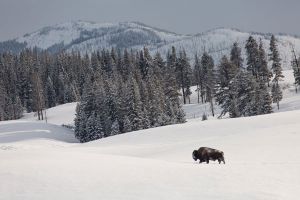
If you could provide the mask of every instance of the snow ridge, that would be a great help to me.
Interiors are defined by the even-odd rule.
[[[156,28],[148,26],[139,22],[102,23],[98,23],[85,21],[75,21],[55,25],[42,28],[32,33],[27,34],[12,41],[20,45],[24,43],[26,47],[34,47],[55,52],[63,50],[70,51],[74,50],[79,51],[84,54],[105,48],[110,48],[114,47],[141,50],[145,45],[154,55],[157,51],[165,56],[173,45],[178,49],[185,49],[190,59],[193,59],[195,54],[201,55],[205,51],[209,52],[213,57],[217,63],[223,55],[228,54],[233,43],[238,42],[241,47],[245,47],[245,42],[250,35],[258,40],[262,39],[266,52],[269,52],[269,41],[272,34],[265,34],[253,32],[245,32],[232,28],[217,28],[201,33],[193,35],[182,35]],[[300,37],[282,34],[277,34],[276,37],[278,41],[278,47],[281,56],[284,69],[290,69],[292,55],[291,50],[293,46],[297,54],[300,53]],[[0,50],[5,48],[5,42],[0,43]],[[243,54],[245,54],[245,49],[243,48]]]

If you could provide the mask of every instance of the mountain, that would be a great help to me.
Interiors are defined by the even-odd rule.
[[[19,50],[25,47],[36,47],[40,49],[56,52],[63,49],[66,50],[76,50],[89,53],[98,49],[115,47],[122,48],[129,48],[138,49],[144,46],[149,46],[149,48],[155,49],[166,44],[186,38],[186,36],[181,35],[155,28],[153,28],[137,22],[125,22],[113,24],[109,23],[102,24],[82,21],[78,21],[74,22],[70,22],[47,27],[45,27],[32,33],[26,34],[24,36],[8,41],[0,43],[0,50],[9,50],[10,46],[15,47],[13,50]]]
[[[53,52],[58,52],[62,50],[70,51],[74,50],[84,53],[90,53],[99,49],[115,47],[133,49],[140,49],[147,46],[153,54],[158,51],[166,56],[168,50],[174,45],[177,49],[184,48],[187,52],[191,60],[196,52],[200,55],[207,50],[214,58],[217,62],[224,54],[228,54],[233,43],[238,41],[243,48],[246,40],[251,34],[258,40],[261,38],[268,53],[269,41],[271,34],[267,34],[248,32],[243,32],[236,29],[222,28],[218,28],[194,35],[183,35],[156,28],[137,22],[107,23],[104,24],[84,21],[75,21],[46,27],[18,38],[0,43],[0,52],[7,51],[12,51],[16,53],[27,47],[31,48],[36,47],[43,50],[47,50]],[[300,38],[291,35],[277,34],[276,36],[284,68],[289,69],[292,56],[291,50],[291,46],[294,46],[296,52],[300,53]]]

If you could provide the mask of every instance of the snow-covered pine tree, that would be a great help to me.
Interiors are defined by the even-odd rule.
[[[272,107],[272,99],[268,91],[265,81],[267,81],[261,78],[259,84],[259,102],[258,100],[257,105],[259,112],[258,114],[268,114],[273,112]]]
[[[46,86],[46,93],[45,91],[46,97],[46,107],[49,108],[54,107],[56,104],[56,96],[54,88],[53,83],[50,77],[48,75]]]
[[[283,96],[282,91],[279,84],[275,82],[275,83],[272,84],[272,88],[271,91],[272,95],[273,103],[276,103],[277,105],[278,110],[279,108],[279,102],[282,100]]]
[[[128,91],[127,95],[128,109],[127,111],[129,119],[132,124],[132,130],[134,131],[143,129],[144,125],[143,123],[144,121],[143,117],[145,116],[142,109],[142,103],[141,99],[140,92],[138,85],[135,79],[134,79],[132,75],[129,79]]]
[[[271,36],[270,45],[270,52],[269,59],[272,63],[272,70],[274,75],[272,89],[272,95],[273,103],[276,103],[277,105],[278,110],[279,108],[279,103],[282,99],[282,92],[280,87],[279,82],[284,77],[282,74],[281,60],[279,54],[277,47],[277,42],[274,35]]]
[[[238,44],[239,43],[235,42],[232,47],[230,54],[230,59],[231,63],[235,65],[236,70],[241,69],[243,66],[243,59],[241,53],[241,49]]]
[[[204,91],[203,82],[204,78],[203,75],[203,71],[200,60],[197,54],[195,54],[194,69],[194,77],[197,87],[196,91],[197,93],[197,99],[198,105],[200,102],[200,96],[201,98],[201,102],[204,103]]]
[[[120,134],[120,129],[118,120],[116,120],[112,123],[110,136],[116,135]]]
[[[259,56],[258,45],[255,39],[251,36],[250,36],[246,42],[245,49],[246,47],[247,61],[247,70],[252,73],[252,75],[256,78],[258,77],[259,73]]]
[[[192,70],[188,58],[184,49],[179,52],[179,57],[177,62],[177,66],[176,70],[177,74],[177,80],[181,87],[181,91],[182,90],[184,104],[186,104],[186,99],[188,99],[190,104],[190,97],[191,93],[190,89],[192,84]]]
[[[160,55],[157,55],[154,60],[155,61],[153,67],[154,68],[149,69],[149,78],[148,78],[146,83],[148,87],[149,99],[149,105],[148,109],[149,113],[149,118],[152,127],[162,126],[167,124],[167,120],[165,112],[165,101],[163,87],[163,78],[161,72],[161,68],[163,64],[160,60]],[[159,66],[157,65],[155,64],[159,64]]]
[[[253,73],[248,71],[242,70],[240,70],[233,80],[232,85],[237,96],[237,113],[242,116],[251,116],[256,115],[256,97],[257,99],[256,92],[255,93],[258,84],[257,83],[255,77],[251,74]]]
[[[297,56],[294,48],[292,45],[292,55],[293,55],[291,63],[293,71],[293,73],[295,81],[295,90],[297,94],[297,89],[300,84],[300,57],[297,58]]]
[[[127,115],[125,117],[124,115],[123,122],[123,129],[122,133],[131,132],[132,130],[132,126],[130,121]]]
[[[99,139],[105,137],[104,132],[102,125],[102,124],[99,117],[95,112],[96,111],[92,111],[90,116],[87,118],[86,125],[86,134],[84,140],[81,142],[86,142]]]
[[[206,102],[209,102],[212,114],[213,117],[214,115],[214,106],[213,99],[215,92],[215,80],[214,61],[212,57],[205,52],[202,56],[201,60],[201,64],[203,68],[203,75],[204,79],[203,82],[204,82],[205,92]]]
[[[221,106],[222,110],[222,111],[219,117],[221,117],[228,113],[231,115],[229,116],[237,117],[238,115],[235,109],[231,109],[234,107],[235,108],[236,106],[232,105],[236,103],[237,99],[236,95],[234,95],[235,90],[232,84],[232,80],[235,76],[237,72],[236,69],[236,65],[229,61],[227,57],[223,56],[220,62],[220,64],[218,68],[217,79],[217,83],[216,98],[216,102]]]
[[[88,126],[94,126],[94,120],[96,120],[95,112],[96,110],[95,100],[96,100],[93,82],[89,79],[88,79],[85,85],[84,90],[83,97],[82,95],[81,101],[77,106],[76,110],[75,127],[75,137],[81,142],[85,142],[90,141],[92,137],[90,134],[91,133]],[[89,119],[89,124],[87,123],[88,121]],[[93,114],[94,116],[91,115]]]
[[[261,38],[260,40],[258,52],[259,75],[261,78],[261,80],[269,86],[269,83],[272,77],[272,73],[269,69],[265,51]]]

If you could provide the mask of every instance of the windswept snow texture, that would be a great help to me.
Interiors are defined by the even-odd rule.
[[[61,141],[69,143],[79,142],[75,139],[73,132],[72,131],[65,128],[50,124],[41,123],[37,122],[31,122],[16,120],[18,121],[1,122],[0,127],[0,142],[3,143],[17,142],[26,140],[45,139]]]
[[[212,120],[202,121],[198,118],[189,120],[184,124],[174,125],[133,132],[115,136],[83,144],[78,144],[71,131],[59,125],[72,123],[76,103],[63,105],[47,110],[49,125],[44,122],[37,122],[32,113],[27,115],[23,120],[0,122],[0,200],[50,200],[57,199],[62,200],[101,199],[144,200],[151,199],[180,200],[184,199],[227,200],[293,200],[298,199],[300,192],[300,122],[300,96],[294,93],[291,71],[285,71],[286,80],[280,84],[285,88],[284,99],[281,103],[283,109],[273,114],[251,117],[234,119]],[[216,161],[209,164],[200,164],[192,159],[192,151],[201,146],[207,146],[224,151],[226,164],[219,165]],[[189,109],[185,108],[188,115],[199,106]],[[197,99],[193,95],[192,102]]]
[[[246,118],[204,121],[195,120],[188,123],[134,132],[116,136],[85,144],[63,145],[59,143],[55,144],[50,140],[37,147],[31,141],[15,142],[8,143],[0,136],[0,194],[0,199],[44,200],[63,199],[128,199],[132,200],[149,199],[202,199],[255,200],[296,200],[300,194],[300,144],[299,122],[300,111],[292,111],[256,117]],[[193,161],[191,152],[201,146],[207,146],[223,150],[225,154],[226,165],[220,165],[215,162],[208,164],[199,164]],[[7,123],[0,123],[0,127],[5,127]],[[63,130],[57,130],[56,134],[61,134]],[[16,133],[12,133],[12,137],[16,137]],[[8,132],[15,132],[11,128]]]

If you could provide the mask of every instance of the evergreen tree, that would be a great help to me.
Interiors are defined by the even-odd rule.
[[[54,88],[53,83],[50,77],[47,78],[46,89],[46,104],[47,108],[50,108],[55,106],[56,104],[56,96]]]
[[[300,60],[299,56],[297,59],[297,57],[293,46],[292,48],[292,52],[293,56],[291,64],[292,65],[293,73],[295,81],[295,90],[297,94],[297,88],[300,84]]]
[[[215,78],[214,63],[213,58],[210,56],[205,52],[202,56],[201,60],[201,64],[203,68],[203,73],[204,81],[203,79],[205,89],[205,93],[206,101],[210,103],[211,113],[212,111],[212,116],[214,116],[214,108],[213,99],[215,92]]]
[[[235,94],[237,94],[237,108],[239,115],[244,116],[251,116],[256,115],[256,106],[257,98],[256,93],[257,83],[255,78],[252,74],[252,73],[247,71],[241,70],[236,76],[233,80],[233,88],[236,90]]]
[[[201,98],[201,102],[204,103],[204,85],[203,81],[204,79],[203,74],[203,70],[198,56],[196,53],[195,58],[194,71],[194,75],[197,87],[196,91],[197,93],[197,102],[200,103],[200,96]]]
[[[272,63],[272,69],[274,76],[273,81],[272,92],[272,96],[273,102],[277,104],[278,110],[279,108],[279,103],[282,99],[282,93],[281,89],[279,85],[279,81],[284,77],[282,74],[281,60],[279,54],[277,47],[276,39],[275,39],[274,35],[271,36],[270,45],[270,60]]]
[[[265,80],[261,79],[259,87],[259,93],[260,97],[259,98],[259,102],[257,102],[257,106],[259,110],[259,114],[268,114],[273,112],[272,109],[272,99],[267,89],[267,87],[265,83]]]
[[[239,43],[235,42],[232,47],[230,55],[230,59],[231,63],[235,66],[236,70],[237,70],[243,67],[243,59],[241,55],[241,49],[238,44]]]
[[[268,64],[265,51],[263,45],[261,38],[260,41],[258,52],[259,75],[264,83],[267,83],[269,87],[269,83],[272,77],[272,73],[268,68]]]
[[[245,45],[247,56],[247,70],[252,73],[252,75],[256,78],[258,77],[259,73],[259,54],[258,45],[255,39],[251,36],[247,39],[246,46]]]
[[[236,65],[230,62],[226,56],[223,56],[221,60],[220,65],[218,69],[217,86],[216,98],[216,102],[221,106],[222,110],[220,117],[224,115],[229,112],[230,116],[234,117],[238,117],[239,116],[237,113],[236,109],[232,109],[237,107],[235,105],[238,97],[234,94],[236,90],[232,84],[232,79],[234,79],[237,72],[236,69]]]
[[[116,120],[112,123],[111,132],[110,136],[111,134],[111,136],[120,134],[119,122]]]
[[[181,88],[184,104],[186,104],[186,98],[189,98],[189,96],[191,93],[190,89],[192,82],[191,80],[192,76],[192,70],[185,52],[185,50],[181,50],[179,54],[179,58],[178,58],[176,67],[177,81]],[[190,103],[190,100],[189,101]]]
[[[128,117],[132,124],[132,130],[134,131],[143,129],[144,123],[143,125],[144,118],[143,120],[144,113],[142,113],[142,103],[140,93],[137,82],[135,81],[133,77],[131,77],[129,85],[128,98],[127,100],[128,104],[128,111],[129,115]]]

